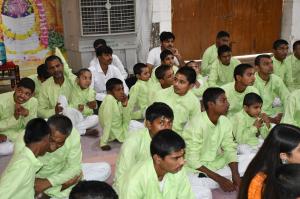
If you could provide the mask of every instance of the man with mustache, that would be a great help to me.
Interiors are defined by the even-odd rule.
[[[7,155],[13,153],[13,144],[18,136],[25,128],[27,122],[37,116],[37,104],[38,106],[37,100],[33,97],[34,93],[35,87],[34,81],[29,78],[22,78],[14,91],[9,92],[1,94],[0,97],[1,101],[0,102],[0,155]]]

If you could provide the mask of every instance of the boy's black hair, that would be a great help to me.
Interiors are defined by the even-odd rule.
[[[120,79],[116,78],[113,78],[109,79],[106,83],[106,89],[107,93],[109,91],[113,91],[113,89],[114,89],[116,85],[123,85],[123,83]]]
[[[175,40],[175,35],[171,32],[163,31],[160,35],[160,40],[161,42],[171,39]]]
[[[221,39],[219,38],[226,37],[230,37],[230,34],[228,32],[224,31],[219,31],[217,34],[216,38]]]
[[[253,66],[249,64],[248,64],[244,63],[246,64],[241,64],[237,65],[235,69],[234,70],[234,79],[237,80],[237,77],[235,76],[239,76],[238,75],[242,77],[247,69],[252,68],[253,68]]]
[[[104,54],[108,54],[112,55],[113,54],[113,50],[108,46],[101,46],[97,48],[96,51],[96,56],[98,57]]]
[[[176,74],[180,74],[184,75],[189,83],[190,84],[194,84],[196,81],[197,75],[195,71],[195,70],[190,67],[182,66],[184,67],[179,68],[177,72],[176,73]]]
[[[263,104],[263,100],[262,99],[258,94],[252,92],[247,94],[246,94],[243,101],[243,105],[248,106],[248,107],[257,103],[262,104]]]
[[[25,78],[21,78],[20,82],[17,84],[17,87],[23,87],[29,89],[31,92],[32,94],[35,90],[35,84],[33,80],[27,77],[23,77]]]
[[[218,50],[218,56],[220,57],[223,53],[228,52],[232,52],[231,48],[227,45],[223,45],[219,47]]]
[[[52,61],[57,60],[62,64],[63,64],[63,63],[60,57],[59,57],[55,55],[52,55],[48,56],[45,60],[45,64],[48,68],[48,63]]]
[[[282,45],[289,45],[287,41],[283,39],[279,39],[275,41],[274,41],[273,45],[273,49],[275,50],[281,46]]]
[[[172,66],[164,64],[163,64],[159,66],[158,66],[155,71],[155,77],[159,80],[164,78],[166,71],[168,71]]]
[[[211,102],[216,103],[216,101],[219,97],[220,95],[225,94],[225,92],[222,88],[216,87],[211,87],[207,89],[206,89],[203,94],[203,104],[205,108],[206,112],[208,109],[208,102]]]
[[[163,61],[164,61],[165,58],[169,55],[173,55],[173,54],[170,50],[167,49],[163,50],[160,54],[160,60]]]
[[[79,69],[79,70],[76,74],[76,75],[78,78],[85,72],[90,72],[91,74],[91,71],[87,68],[83,68]]]
[[[260,62],[262,58],[266,58],[271,59],[271,56],[267,54],[262,54],[260,55],[259,55],[256,57],[254,62],[256,66],[259,66],[260,64]]]
[[[147,67],[147,65],[143,63],[138,63],[134,65],[133,70],[134,74],[137,75],[141,75],[142,71],[142,69]]]
[[[103,46],[107,46],[106,41],[103,39],[96,39],[93,44],[94,49],[96,50],[98,47]]]
[[[37,67],[37,71],[38,77],[42,78],[46,80],[47,79],[51,76],[48,72],[47,70],[47,66],[44,64],[42,64]]]
[[[48,125],[53,128],[60,132],[62,134],[67,136],[71,134],[73,126],[71,120],[66,116],[58,114],[51,116],[47,121]]]
[[[184,141],[182,137],[172,130],[170,129],[166,129],[158,132],[152,139],[150,146],[151,156],[154,156],[155,154],[162,158],[165,158],[166,156],[171,154],[171,153],[180,151],[181,149],[185,149],[186,146]]]
[[[154,120],[163,116],[169,119],[173,120],[174,118],[173,110],[166,104],[161,102],[154,102],[153,104],[149,106],[146,110],[145,119],[148,121],[153,122]]]
[[[26,145],[36,142],[38,142],[42,140],[45,136],[49,135],[51,131],[47,123],[44,119],[40,118],[34,118],[28,122],[25,128],[24,141]]]
[[[294,42],[293,45],[293,51],[297,49],[295,48],[300,45],[300,40],[298,40]]]
[[[118,199],[118,196],[114,190],[110,185],[105,182],[95,181],[81,181],[74,187],[73,187],[69,197],[71,199]]]

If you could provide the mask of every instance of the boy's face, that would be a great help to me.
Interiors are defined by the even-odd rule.
[[[244,105],[244,109],[246,113],[252,117],[256,117],[256,118],[260,116],[262,105],[261,103],[257,103],[253,104],[249,106]]]
[[[150,77],[150,71],[148,67],[144,67],[143,69],[142,67],[142,71],[140,75],[139,73],[137,76],[137,78],[143,81],[148,81]]]
[[[170,68],[170,69],[166,71],[164,76],[162,80],[161,78],[159,81],[163,88],[167,88],[173,85],[174,79],[174,72],[172,68]]]
[[[158,133],[160,131],[166,129],[170,129],[172,128],[172,124],[173,120],[164,116],[160,116],[162,117],[157,118],[152,122],[151,122],[147,120],[146,119],[145,124],[149,131],[151,136],[152,137]]]
[[[285,44],[281,44],[278,48],[274,50],[274,54],[275,58],[279,60],[280,61],[284,60],[287,56],[289,47],[287,47],[289,46]]]
[[[261,73],[265,75],[271,75],[273,72],[273,62],[271,58],[261,58],[260,61],[258,68],[258,71]]]
[[[201,69],[198,63],[196,62],[192,62],[190,63],[186,66],[193,68],[195,70],[196,74],[200,74],[201,73]]]
[[[174,55],[168,55],[162,62],[162,64],[167,64],[165,65],[173,66],[174,64]]]
[[[187,79],[185,75],[178,73],[176,73],[174,80],[174,92],[179,95],[182,96],[184,96],[193,86],[193,84],[190,84]]]
[[[108,65],[110,65],[112,62],[112,54],[104,53],[102,55],[98,56],[98,58],[101,64]]]
[[[220,37],[222,38],[218,38],[217,37],[216,42],[217,47],[219,47],[223,45],[225,45],[229,46],[229,44],[230,38],[228,37]]]
[[[163,158],[159,157],[158,155],[154,155],[155,161],[158,165],[159,163],[160,168],[167,172],[172,173],[176,173],[180,171],[184,165],[185,161],[184,157],[185,151],[186,150],[182,149],[176,152],[173,152]]]
[[[209,108],[212,108],[214,111],[215,112],[219,114],[220,115],[226,115],[229,109],[229,103],[225,94],[224,92],[223,94],[219,95],[220,96],[216,99],[215,103],[211,102],[212,106]]]
[[[31,98],[33,94],[30,89],[22,87],[18,87],[15,89],[14,98],[15,103],[20,104],[22,104],[26,102]]]
[[[66,140],[68,136],[63,134],[59,131],[57,130],[53,127],[51,127],[50,142],[50,152],[54,152],[55,151],[64,145],[65,141]]]
[[[170,49],[174,48],[174,39],[172,38],[165,40],[161,42],[161,46],[163,49],[167,49],[172,50]]]
[[[63,65],[58,59],[54,59],[54,60],[48,62],[47,65],[47,69],[49,74],[55,78],[58,79],[63,77],[63,74],[64,70]]]
[[[244,72],[243,76],[239,76],[238,74],[237,79],[239,81],[244,85],[247,86],[252,86],[254,84],[255,80],[255,72],[254,68],[249,68]]]
[[[300,45],[296,45],[296,46],[293,52],[294,52],[295,57],[299,59],[300,59]]]
[[[123,84],[117,84],[119,85],[115,85],[112,91],[112,95],[119,101],[122,101],[123,100],[125,95],[124,90]]]
[[[229,50],[228,52],[226,52],[222,53],[219,57],[219,59],[223,65],[229,65],[231,60],[232,54]]]
[[[81,89],[85,89],[89,87],[91,84],[92,79],[92,75],[91,72],[87,71],[83,72],[82,72],[79,77],[78,79],[77,77],[78,85],[79,85]]]

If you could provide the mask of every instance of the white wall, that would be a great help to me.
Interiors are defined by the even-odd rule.
[[[155,23],[160,23],[160,32],[165,31],[172,31],[171,12],[171,0],[153,0],[153,15],[152,22]]]

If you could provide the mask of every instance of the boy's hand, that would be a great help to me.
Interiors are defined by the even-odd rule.
[[[69,180],[63,184],[62,185],[61,191],[62,191],[68,188],[73,185],[78,183],[81,179],[83,175],[81,171],[80,175],[74,177]]]
[[[97,105],[97,104],[96,100],[92,101],[91,101],[86,104],[90,109],[96,109]]]
[[[235,185],[236,189],[236,190],[240,187],[241,179],[239,175],[233,175],[232,177],[233,185]]]
[[[123,107],[127,107],[128,101],[128,97],[125,95],[124,95],[121,102]]]
[[[34,188],[36,193],[41,193],[45,190],[53,186],[51,184],[48,180],[49,179],[45,179],[37,178],[36,177],[35,182]]]
[[[25,108],[22,106],[20,106],[19,111],[19,115],[26,117],[29,115],[29,110]]]
[[[280,123],[281,119],[282,119],[283,113],[279,113],[276,115],[277,116],[273,118],[273,123],[278,124]]]
[[[63,111],[63,107],[60,106],[60,103],[57,103],[55,107],[55,113],[58,114],[62,112]]]
[[[258,129],[262,127],[263,121],[263,119],[257,118],[254,123],[253,125]]]
[[[0,143],[5,142],[7,140],[7,136],[2,134],[0,134]]]
[[[269,129],[270,127],[270,122],[271,124],[270,118],[266,115],[268,114],[263,113],[262,112],[261,117],[263,121],[266,125]]]
[[[196,79],[195,86],[195,88],[199,88],[201,85]]]
[[[83,112],[84,108],[84,105],[83,104],[79,104],[78,106],[78,110],[81,112]]]
[[[220,186],[223,191],[227,192],[231,192],[236,190],[235,185],[228,179],[222,176],[218,176],[217,181],[216,181]]]
[[[181,59],[181,56],[177,48],[173,48],[171,49],[170,49],[173,54],[177,59]]]

